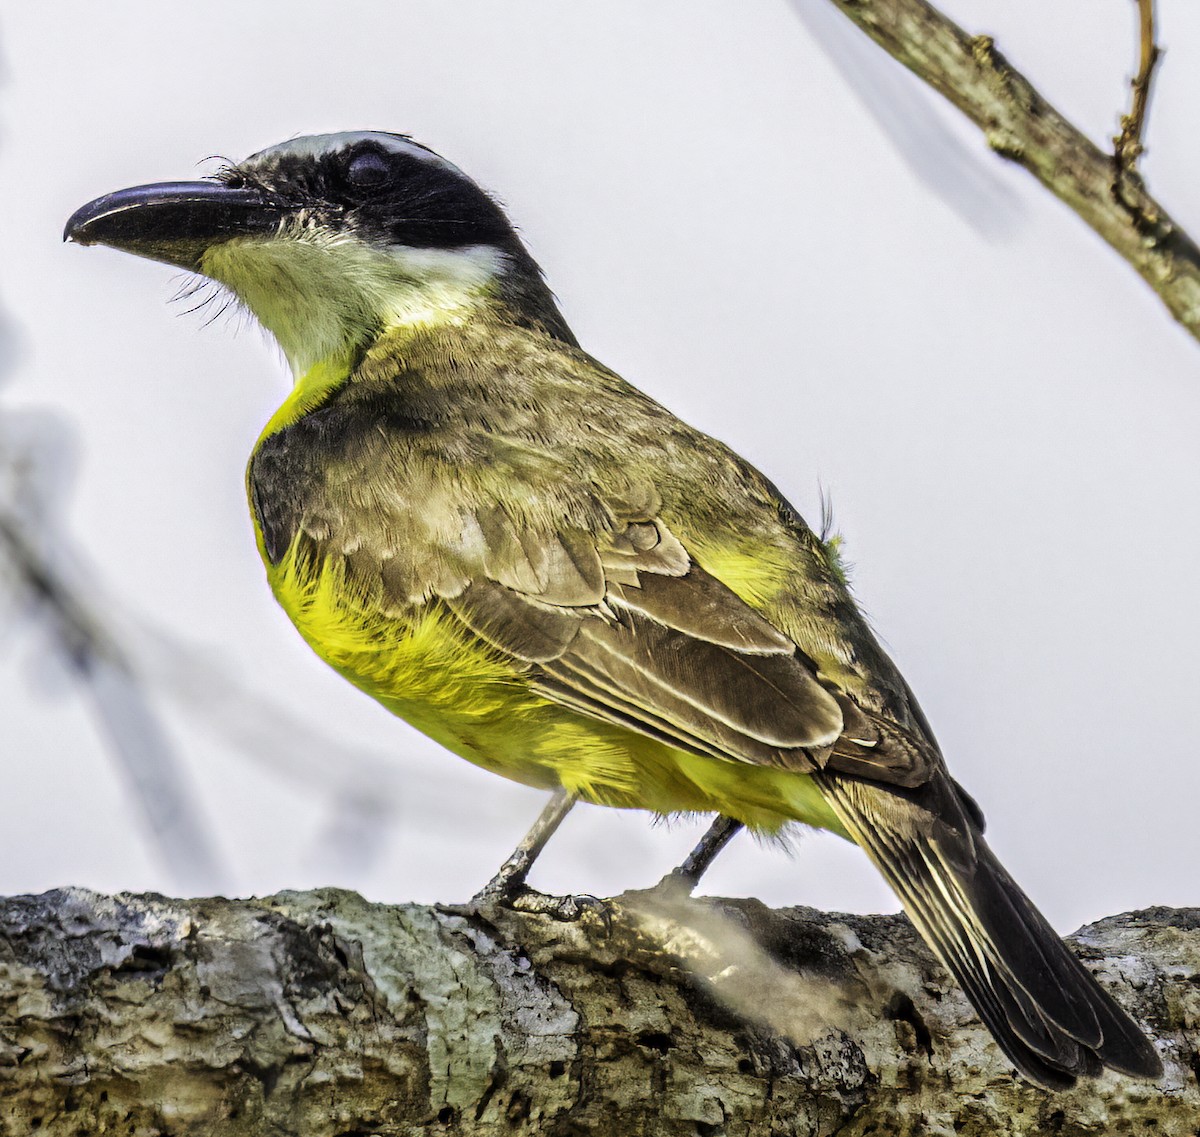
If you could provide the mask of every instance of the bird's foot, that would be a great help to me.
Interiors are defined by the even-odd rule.
[[[566,922],[577,922],[589,913],[601,919],[607,929],[611,929],[612,917],[611,905],[607,900],[588,894],[549,895],[526,886],[518,893],[507,900],[507,905],[515,910],[528,913],[547,915],[554,919]]]
[[[543,893],[522,882],[494,880],[473,896],[469,905],[474,908],[496,905],[525,913],[543,915],[565,922],[577,922],[590,912],[600,918],[607,928],[611,928],[612,914],[610,902],[596,896],[584,894],[557,896]]]

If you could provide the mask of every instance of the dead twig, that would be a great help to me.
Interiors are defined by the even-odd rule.
[[[829,0],[840,11],[886,51],[954,105],[980,128],[993,151],[1021,166],[1079,216],[1141,275],[1190,335],[1200,340],[1200,248],[1149,193],[1139,175],[1128,172],[1114,180],[1114,156],[1101,150],[1059,112],[1002,56],[990,36],[971,36],[924,0]],[[1145,108],[1142,104],[1139,134],[1144,130]],[[1153,64],[1155,51],[1151,37],[1149,65]],[[1149,73],[1144,86],[1148,100]],[[1150,4],[1143,0],[1143,16]]]
[[[1119,172],[1132,171],[1140,154],[1144,151],[1143,139],[1153,76],[1162,53],[1155,41],[1155,21],[1154,0],[1137,0],[1139,10],[1140,46],[1138,70],[1132,82],[1133,98],[1130,112],[1121,117],[1121,131],[1114,139],[1114,156]]]

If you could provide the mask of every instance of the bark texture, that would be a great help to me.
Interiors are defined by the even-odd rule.
[[[997,49],[990,35],[971,36],[923,0],[830,0],[887,52],[945,97],[983,131],[988,144],[1002,156],[1024,167],[1089,225],[1139,272],[1177,320],[1195,337],[1200,338],[1200,249],[1150,194],[1135,169],[1095,145],[1048,103]]]
[[[1158,1086],[1113,1075],[1054,1096],[1016,1079],[959,993],[901,916],[852,916],[799,909],[774,912],[754,901],[687,901],[652,892],[614,900],[609,923],[591,914],[575,925],[498,909],[466,910],[370,904],[354,893],[328,890],[251,900],[186,900],[66,890],[0,902],[0,1135],[43,1135],[388,1137],[415,1134],[581,1137],[769,1137],[886,1134],[1195,1134],[1200,1128],[1200,910],[1154,909],[1104,920],[1074,937],[1077,949],[1105,986],[1148,1027],[1163,1052],[1167,1074]]]

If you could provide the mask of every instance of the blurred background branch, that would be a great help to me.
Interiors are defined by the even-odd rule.
[[[234,884],[198,807],[196,795],[161,720],[160,704],[169,702],[243,758],[250,760],[328,802],[328,821],[310,856],[313,867],[338,877],[366,872],[399,814],[404,768],[390,755],[374,754],[340,740],[237,674],[228,661],[127,614],[91,572],[80,571],[81,556],[70,548],[47,488],[52,470],[63,462],[67,429],[51,415],[5,414],[0,407],[0,592],[10,624],[24,622],[40,630],[36,669],[45,681],[47,667],[55,660],[87,694],[106,747],[114,757],[156,849],[182,893],[194,894],[227,890]],[[424,806],[433,809],[449,808],[452,802],[432,799],[426,787]]]
[[[1133,110],[1125,118],[1115,154],[1106,154],[1065,118],[1004,58],[989,35],[971,36],[924,0],[829,0],[875,42],[955,106],[983,131],[989,146],[1001,156],[1021,166],[1076,213],[1133,266],[1192,336],[1200,339],[1200,248],[1150,194],[1132,162],[1141,151],[1150,84],[1158,52],[1153,40],[1152,0],[1139,0],[1142,62],[1135,80]]]
[[[135,613],[127,613],[70,535],[65,517],[67,493],[78,457],[75,432],[66,417],[49,411],[15,411],[0,403],[0,645],[12,650],[19,630],[32,637],[31,677],[41,694],[60,693],[63,683],[85,695],[96,731],[114,763],[152,853],[181,894],[208,894],[234,889],[236,876],[224,858],[163,714],[166,704],[173,704],[235,752],[327,801],[327,821],[309,853],[312,866],[337,878],[362,874],[378,856],[400,801],[401,766],[389,757],[367,755],[295,715],[285,705],[236,677],[230,664],[169,633],[150,629]],[[18,335],[11,319],[0,309],[0,384],[19,360]],[[125,817],[111,818],[114,831],[129,823]]]
[[[54,525],[50,497],[38,492],[53,461],[49,448],[37,445],[41,432],[15,429],[15,425],[49,425],[46,416],[6,416],[0,410],[0,580],[9,590],[10,619],[31,621],[44,633],[38,647],[41,669],[54,659],[88,694],[97,725],[140,812],[144,826],[177,886],[188,893],[229,888],[229,877],[197,807],[197,798],[134,665],[95,609],[67,579],[65,541]]]

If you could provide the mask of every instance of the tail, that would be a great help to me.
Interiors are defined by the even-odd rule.
[[[825,773],[817,776],[822,789],[846,828],[883,874],[918,930],[953,974],[1002,1050],[1025,1077],[1050,1089],[1067,1089],[1080,1077],[1097,1076],[1105,1066],[1133,1076],[1158,1077],[1162,1072],[1161,1061],[1149,1040],[1123,1010],[1100,988],[990,851],[974,819],[978,809],[967,798],[950,824],[904,797],[869,784]],[[942,788],[954,796],[957,788],[945,778]]]

